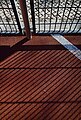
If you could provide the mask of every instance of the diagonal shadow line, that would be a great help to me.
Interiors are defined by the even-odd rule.
[[[42,73],[41,72],[41,74],[42,74]],[[25,75],[25,77],[26,77],[26,76]],[[32,80],[31,79],[31,81],[32,81]],[[24,82],[24,81],[23,80],[23,82]]]
[[[27,71],[25,71],[25,73],[23,73],[23,75],[19,76],[20,79],[19,79],[21,81],[22,77],[25,77],[23,79],[27,77],[27,74],[26,73]],[[29,77],[31,75],[31,73],[33,73],[34,70],[30,72],[30,71],[28,71],[30,73],[28,74]],[[8,85],[8,86],[6,86],[5,90],[9,86],[12,85],[12,82],[14,82],[12,81],[11,84]],[[17,83],[15,83],[15,85],[12,87],[11,88],[13,88],[14,86],[19,83],[19,81]],[[36,70],[35,72],[37,72]],[[24,76],[26,74],[26,76]],[[22,81],[24,83],[24,81]],[[20,72],[19,72],[20,75]],[[18,76],[18,75],[15,75]],[[10,87],[9,90],[10,90]],[[21,72],[22,73],[22,71]],[[33,76],[33,74],[32,75]],[[17,80],[17,78],[16,79]],[[24,71],[24,70],[23,70]],[[34,73],[35,74],[35,73]],[[15,77],[14,77],[15,78]],[[25,80],[26,81],[26,80]]]
[[[57,113],[58,113],[59,110],[63,110],[61,109],[68,103],[65,103],[64,106],[63,106],[57,111],[56,112],[53,116]],[[59,107],[60,104],[58,104],[57,107],[56,107],[51,111],[50,111],[49,115],[50,114],[58,107]],[[52,109],[53,106],[51,105],[52,106],[48,109]],[[72,102],[71,104],[73,104]],[[46,118],[47,118],[47,117],[46,116]]]
[[[12,76],[12,74],[15,75],[13,73],[16,71],[23,70],[25,69],[13,69],[15,68],[11,69],[6,69],[8,68],[2,70],[6,71],[5,72],[4,74],[4,71],[1,77],[2,80],[4,79],[7,80],[8,75]],[[29,70],[31,69],[26,69]],[[1,81],[1,82],[2,82],[2,81]]]
[[[63,110],[62,109],[64,106],[60,108],[54,115],[57,113],[58,113],[59,110]],[[53,110],[49,113],[50,114]],[[66,104],[66,103],[65,102],[65,104]],[[58,104],[58,106],[59,106],[59,105]]]
[[[33,103],[28,103],[31,104]],[[27,109],[26,107],[25,109]],[[22,104],[22,103],[21,102],[21,104]],[[38,104],[38,103],[37,102],[37,104]],[[46,103],[45,102],[45,104],[46,104]],[[24,107],[25,107],[25,106],[24,105]],[[21,108],[22,108],[22,107],[21,106]],[[22,112],[22,111],[21,110],[21,112]]]
[[[56,115],[54,114],[56,114],[60,111],[62,111],[62,110],[66,104],[59,109],[51,116],[49,120],[54,116]],[[65,109],[67,109],[72,105],[68,105],[70,106]],[[76,104],[74,107],[73,105],[73,108],[77,106]],[[51,112],[48,114],[51,114],[52,110]],[[46,118],[48,117],[47,115]],[[56,118],[58,118],[57,116]],[[54,110],[54,109],[53,108],[53,110]],[[64,112],[65,111],[63,111],[63,112]],[[68,115],[68,114],[67,113],[67,115]]]
[[[25,63],[25,66],[29,65],[27,66],[31,65],[30,66],[36,62],[40,59],[44,57],[46,54],[50,52],[50,51],[45,52],[47,51],[42,52],[44,53],[39,52],[41,53],[36,56],[35,57],[33,60],[31,59],[27,62],[29,63]]]
[[[44,115],[45,114],[43,119],[45,119],[47,115],[45,113],[50,111],[50,109],[52,109],[53,108],[54,110],[59,107],[60,104],[66,104],[65,101],[64,103],[60,103],[56,104],[55,102],[54,107],[53,105],[49,106],[47,105],[44,109],[45,112],[44,111]],[[40,112],[39,110],[39,113],[43,110],[43,108]],[[48,114],[48,115],[52,113],[53,111],[52,112]],[[41,115],[42,116],[43,116],[43,112]],[[45,109],[46,109],[46,110],[45,111]],[[34,117],[35,119],[35,116]]]
[[[78,59],[75,59],[74,57],[72,58],[71,59],[70,63],[73,63],[74,66],[73,60],[74,61],[76,62],[74,63],[78,62]],[[79,62],[79,64],[80,64],[80,63]]]
[[[71,103],[70,101],[67,102],[72,104],[70,105],[66,108],[66,110],[65,110],[61,113],[60,114],[58,117],[60,117],[63,112],[64,115],[64,112],[74,103],[80,104],[79,103],[79,102],[75,102],[77,101]],[[59,110],[62,110],[62,108],[58,110],[57,112],[58,114]],[[47,109],[51,109],[52,105],[51,104],[50,108]],[[40,113],[44,108],[40,111],[38,112]],[[54,109],[50,112],[51,113],[52,113]],[[48,105],[46,106],[45,107],[45,108],[49,106]],[[66,102],[63,103],[68,104]],[[59,107],[59,106],[60,105],[56,106]],[[64,104],[63,108],[65,106]],[[60,101],[59,103],[61,104]],[[42,116],[44,113],[41,115]],[[62,101],[61,100],[61,102],[62,102]],[[81,100],[80,102],[81,103]],[[56,113],[55,112],[55,114],[56,114]],[[37,114],[36,113],[36,115],[37,115]],[[54,115],[53,114],[53,116],[54,116]],[[34,115],[34,117],[35,117],[35,116]],[[64,116],[63,117],[64,119]]]
[[[32,119],[35,118],[36,115],[38,115],[38,112],[35,116],[34,115]],[[34,112],[30,115],[31,116]],[[58,107],[60,105],[59,103]],[[51,104],[51,106],[50,109],[52,106]],[[42,111],[44,108],[41,110]],[[52,110],[51,112],[53,112]],[[66,104],[66,103],[65,102],[65,104]],[[46,109],[46,106],[45,107]],[[57,107],[56,106],[56,108],[57,108]],[[40,114],[40,111],[39,112]],[[50,112],[50,114],[51,114],[51,113]],[[28,115],[28,117],[29,117],[29,116]],[[46,117],[45,116],[45,118],[46,118]]]
[[[44,108],[41,110],[42,111]],[[75,102],[76,104],[76,101]],[[64,103],[65,103],[65,102],[64,101]],[[80,101],[80,103],[81,103],[81,102]],[[46,106],[45,105],[45,107],[46,107]]]
[[[77,77],[75,76],[77,75],[73,76],[70,80],[75,77]],[[49,99],[53,97],[56,93],[54,95],[49,98]],[[68,80],[67,85],[69,82]],[[53,92],[52,90],[51,93]],[[70,74],[70,76],[71,76],[71,75]],[[58,87],[58,86],[57,85],[57,87]],[[63,91],[64,91],[64,90],[63,89]],[[62,95],[62,97],[63,97],[63,96]],[[54,100],[54,99],[53,98],[53,100]],[[60,100],[60,99],[59,98],[59,100]]]
[[[24,54],[24,56],[23,56],[24,59],[24,56],[26,56],[28,57],[31,58],[31,56],[33,53],[30,52],[30,53]],[[16,64],[18,64],[18,62],[21,62],[22,60],[24,61],[23,59],[20,59],[20,57],[16,60]],[[16,65],[14,66],[14,64],[15,62],[13,58],[13,66],[12,67],[15,67]],[[19,58],[19,61],[18,61]],[[27,59],[25,58],[25,59]],[[12,63],[11,64],[12,64]],[[11,66],[10,67],[11,67]]]
[[[33,53],[30,52],[30,54],[28,53],[24,54],[27,55],[29,58],[29,56],[33,54]],[[13,60],[11,57],[12,60],[11,65],[13,63],[13,66],[15,62],[13,57]],[[18,59],[17,58],[21,59],[20,58],[20,56],[19,56],[15,59],[17,59],[18,62]],[[23,54],[23,53],[22,52],[22,54]],[[23,55],[23,57],[24,57],[24,56]],[[8,64],[10,65],[9,63]],[[11,67],[12,66],[10,66],[10,67]]]
[[[29,110],[27,113],[28,113],[28,115],[26,119],[29,118],[31,116],[31,119],[34,119],[32,118],[32,115],[35,115],[36,114],[36,112],[39,113],[37,112],[39,110],[39,108],[41,108],[42,105],[44,106],[45,104],[43,103],[41,106],[37,106],[36,104],[32,109],[34,108],[34,109],[37,109],[37,111],[35,112],[33,111],[32,114],[30,114],[31,113],[31,110]],[[21,118],[23,119],[24,116],[27,114],[23,115]],[[27,110],[27,108],[24,109]],[[22,112],[23,113],[23,111]],[[40,105],[40,104],[39,104]],[[34,114],[33,114],[34,113]],[[38,114],[37,114],[38,115]],[[38,119],[38,118],[37,118]]]
[[[74,115],[74,118],[72,119],[77,119],[77,117],[81,114],[80,110],[75,117]],[[77,110],[77,112],[80,108],[81,111],[81,104],[80,106]],[[75,110],[74,114],[76,112]]]
[[[10,73],[10,71],[13,72],[15,70],[13,69],[8,70],[10,69],[2,69],[2,70],[3,70],[1,74],[0,72],[1,77],[0,75],[0,79],[2,79],[8,76],[6,75],[9,75]],[[0,70],[1,70],[1,69],[0,69]]]
[[[77,90],[78,87],[81,87],[79,86],[73,91],[74,93],[76,89]],[[66,99],[71,95],[73,94],[71,93],[70,95],[65,98]],[[78,94],[76,93],[71,99],[76,95]],[[76,85],[76,84],[73,86],[74,88]],[[59,97],[59,100],[63,97],[63,95],[60,99]],[[80,82],[79,80],[77,83],[78,85],[78,82]],[[65,92],[64,96],[66,94]],[[71,90],[71,89],[70,88],[70,90]],[[68,90],[68,92],[69,92],[69,91]]]
[[[75,67],[77,67],[80,66],[81,62],[78,61],[78,58],[77,61],[75,61],[75,64],[72,65],[72,67],[76,64],[76,66]],[[77,64],[76,63],[77,63]]]
[[[45,109],[47,110],[48,108],[48,110],[52,107],[57,108],[58,104],[60,105],[62,103],[54,103],[50,105],[52,106],[48,106],[51,104],[49,102],[44,108],[43,106],[43,110],[42,108],[41,111],[40,111],[35,115],[34,115],[32,119],[36,117],[36,115],[38,115],[39,113],[42,117],[43,115],[45,112],[44,113]],[[42,110],[44,112],[42,113],[41,115]],[[41,108],[39,107],[39,108],[37,110]],[[39,116],[38,119],[40,118]],[[41,106],[42,106],[42,105],[41,104]],[[54,106],[53,107],[53,105],[54,105]],[[34,113],[34,112],[33,111],[33,113]],[[32,115],[32,114],[31,113],[31,115]]]
[[[51,65],[50,64],[54,62],[52,61],[56,62],[54,61],[62,54],[58,54],[59,52],[59,50],[56,54],[52,54],[54,55],[50,57],[46,60],[46,68],[49,67],[49,69]],[[45,64],[44,62],[40,67],[42,66],[42,65],[45,66]],[[44,65],[43,65],[43,64],[44,64]]]
[[[34,61],[29,65],[29,67],[33,66],[33,62],[34,63],[34,67],[35,66],[41,63],[41,62],[45,62],[43,61],[45,60],[52,54],[50,53],[51,51],[48,51],[48,54],[46,51],[46,54],[42,56],[41,56]],[[52,51],[52,52],[53,52],[54,51]],[[37,64],[37,62],[38,62],[38,63]]]
[[[32,72],[30,74],[34,72],[32,70]],[[24,75],[26,74],[25,72]],[[36,70],[36,72],[37,72],[37,71]],[[26,77],[26,76],[25,75],[25,77]],[[20,81],[21,81],[21,80],[20,79]],[[18,80],[18,82],[19,82],[19,81]],[[11,84],[12,84],[12,83],[11,82]]]
[[[8,110],[10,108],[9,106]]]
[[[28,58],[28,60],[31,59],[34,55],[38,54],[36,53],[36,54],[34,54],[33,56],[30,56],[30,58]],[[26,59],[24,62],[27,61]],[[21,63],[20,65],[22,65]],[[27,57],[29,57],[27,56]],[[32,54],[31,55],[32,55]],[[29,62],[29,61],[28,62]],[[9,64],[9,63],[8,63]]]
[[[60,74],[55,80],[58,80],[54,83],[57,84],[59,80],[60,79],[56,79],[63,73],[60,73]],[[48,90],[52,87],[55,85],[52,85]],[[68,70],[65,74],[69,73]],[[65,75],[62,76],[62,77],[63,78]],[[52,81],[53,83],[54,81],[54,80]],[[44,90],[46,88],[45,86]],[[49,85],[52,83],[48,84]],[[65,72],[65,71],[64,70],[64,72]],[[54,74],[54,76],[55,76],[55,75]],[[50,93],[51,93],[51,92],[50,91]],[[40,96],[39,97],[40,99]],[[45,97],[46,99],[46,96]],[[43,99],[42,98],[42,100],[43,100]]]
[[[30,54],[34,56],[32,56],[28,55],[30,56],[29,59],[27,55],[27,57],[28,59],[25,58],[23,61],[23,62],[28,61],[26,60],[31,60],[31,58],[32,58],[37,54],[39,53],[37,53],[33,55],[33,53]],[[22,62],[21,66],[23,64]],[[19,62],[21,62],[20,60]],[[36,51],[35,50],[35,52],[36,52]],[[40,52],[40,54],[41,54],[41,53]],[[24,61],[24,60],[25,60],[26,61]]]
[[[27,73],[22,73],[24,74],[22,76],[25,74]],[[21,76],[20,78],[22,78]],[[32,72],[33,72],[33,71],[32,70]],[[36,72],[37,72],[37,71],[36,70]],[[20,73],[19,72],[19,74],[20,74]],[[30,74],[31,74],[31,73],[30,72]],[[35,74],[35,73],[34,72],[34,74]],[[25,75],[25,77],[26,77],[26,76]],[[20,80],[21,82],[21,79]],[[19,81],[18,80],[18,82],[19,82]],[[24,82],[24,81],[23,80],[23,82]],[[12,83],[11,82],[11,84],[12,84]]]
[[[23,112],[25,111],[21,111],[21,113]],[[22,115],[21,119],[23,117]],[[26,107],[25,110],[27,109]],[[27,104],[27,103],[26,102],[26,104]],[[30,102],[30,104],[31,104],[31,103]],[[44,104],[44,103],[43,102],[43,104]],[[46,103],[45,102],[45,104],[46,104]],[[17,115],[18,117],[18,114]],[[10,118],[10,117],[9,116],[9,118]],[[28,118],[28,117],[27,116],[27,118]]]
[[[77,90],[81,85],[80,85],[73,91],[74,93],[76,89]],[[76,95],[78,95],[76,94],[80,92],[80,91],[76,93],[71,99]],[[69,97],[67,95],[67,97],[65,99]],[[80,82],[80,81],[79,80],[79,82]],[[78,82],[77,83],[78,85]],[[73,87],[74,87],[74,86],[73,85]],[[70,90],[71,90],[71,89],[70,88]],[[70,93],[70,95],[71,95],[71,94]]]
[[[57,113],[59,113],[60,109],[62,110],[62,108],[67,104],[65,103],[64,106],[61,107],[60,109],[57,109],[57,108],[59,108],[60,104],[59,104],[54,109],[52,105],[49,109],[50,110],[49,114],[46,115],[43,120],[46,119],[49,116],[48,120],[51,120],[52,117],[54,116],[54,118]],[[55,113],[51,116],[52,113],[55,110]],[[57,112],[56,109],[57,109]],[[53,109],[52,108],[53,108]],[[52,110],[51,109],[52,109]],[[49,116],[50,115],[50,116]]]
[[[39,70],[47,69],[51,69],[49,70],[56,69],[67,69],[65,70],[69,69],[73,69],[71,70],[76,69],[81,69],[81,67],[66,67],[68,66],[62,67],[63,66],[59,67],[55,66],[57,67],[43,67],[41,68],[37,67],[39,68],[31,67],[32,68],[26,67],[28,68],[23,67],[19,68],[20,67],[14,68],[15,67],[11,68],[0,68],[0,70],[4,70],[2,71],[7,70],[18,70],[16,69],[23,70],[21,69],[27,70],[31,70],[36,69],[34,70],[41,69]]]
[[[19,75],[21,75],[21,77],[22,77],[21,73],[25,70],[21,69],[24,70],[20,72],[18,69],[18,72],[14,73],[15,71],[12,72],[15,74],[12,75],[11,73],[10,76],[3,81],[3,85],[1,87],[5,86],[6,84],[10,82],[9,78],[12,77],[12,79],[10,80],[12,80],[16,77]],[[8,87],[7,85],[5,89]],[[15,75],[15,76],[14,77],[14,75]],[[20,77],[19,76],[19,78],[20,78]],[[17,80],[17,79],[16,78],[16,80]],[[13,82],[14,81],[12,81],[12,82]],[[6,83],[5,84],[5,82],[6,82]]]
[[[33,51],[33,50],[59,50],[60,48],[62,51],[63,49],[66,50],[65,48],[62,46],[61,45],[27,45],[27,46],[23,45],[27,41],[27,38],[22,39],[21,41],[14,45],[14,46],[11,47],[11,48],[10,47],[8,51],[6,50],[6,53],[5,54],[3,52],[4,56],[3,55],[0,61],[2,61],[5,60],[5,59],[17,51]],[[5,54],[7,54],[5,55]]]
[[[55,65],[58,66],[58,64],[61,66],[63,65],[61,65],[60,64],[62,64],[62,62],[66,63],[65,62],[68,64],[70,64],[66,62],[68,62],[68,59],[66,59],[67,58],[71,55],[69,51],[68,55],[66,52],[62,57],[61,55],[60,62],[59,59],[55,60],[57,61],[55,62],[59,61],[59,63],[55,63],[57,64]],[[72,58],[71,56],[70,60]],[[65,61],[63,60],[67,60]],[[66,58],[65,57],[66,55]]]
[[[65,118],[67,114],[69,114],[72,110],[74,108],[72,108],[62,117]],[[68,108],[69,110],[70,106],[74,103],[70,103],[72,104],[68,106],[69,107],[65,110],[66,112]],[[79,103],[74,102],[76,103],[74,107],[76,107]],[[61,115],[62,114],[63,113],[62,111]],[[59,118],[60,116],[60,115],[58,116]]]
[[[0,104],[8,104],[6,105],[11,104],[33,104],[34,103],[41,104],[41,103],[45,104],[49,103],[47,104],[54,103],[77,103],[77,104],[81,103],[81,99],[80,101],[75,101],[77,100],[72,101],[68,100],[70,101],[29,101],[23,102],[25,101],[17,102],[18,101],[14,102],[9,102],[3,101],[5,102],[0,102]]]
[[[10,62],[13,62],[13,58],[16,59],[22,55],[24,53],[20,52],[17,52],[19,53],[15,53],[16,55],[12,57],[13,56],[8,57],[8,59],[4,60],[1,64],[2,68],[3,67],[7,66]],[[6,65],[3,64],[7,63],[6,64]]]
[[[23,53],[24,52],[20,53],[20,56],[17,56],[14,60],[14,57],[11,58],[12,62],[11,60],[8,64],[7,62],[7,65],[3,66],[7,68],[8,67],[14,67],[17,63],[18,62],[21,60],[22,60],[22,59],[25,55],[29,55],[25,52]]]
[[[8,80],[10,77],[12,77],[17,74],[18,71],[18,69],[15,71],[13,69],[12,70],[9,70],[9,73],[2,78],[2,77],[0,82],[0,87],[2,87],[3,85],[4,84],[5,87],[5,82],[8,83],[7,81],[10,81],[10,80]],[[10,72],[12,72],[10,73]],[[11,74],[11,73],[13,73]],[[1,89],[1,88],[0,88]]]
[[[34,61],[34,58],[35,60],[37,55],[38,57],[46,52],[44,50],[42,54],[40,51],[36,51],[35,50],[36,54],[32,54],[32,56],[29,56],[32,58],[28,58],[28,60],[25,59],[23,62],[25,63],[22,63],[18,66],[20,67],[25,65],[26,67],[26,62],[25,64],[26,60],[28,62],[27,64],[31,62],[32,61]]]
[[[15,106],[13,105],[14,106],[13,109],[8,110],[10,109],[9,108],[13,107],[12,106],[12,105],[8,108],[3,112],[0,114],[3,114],[3,117],[0,118],[2,119],[6,116],[12,111],[10,110],[14,110],[14,108],[18,107],[16,106],[18,105]],[[8,112],[5,114],[4,115],[5,111],[6,111],[9,110],[9,112]],[[6,120],[7,120],[7,119],[6,118]]]
[[[29,115],[27,117],[28,119],[31,115],[32,118],[32,119],[36,117],[41,111],[40,111],[36,113],[36,111],[38,111],[42,106],[42,105],[37,107],[36,105],[27,112]],[[31,113],[31,112],[34,107],[36,109]],[[45,107],[49,105],[49,104],[49,103],[44,107],[43,108],[47,108]],[[35,116],[32,117],[33,114]],[[25,111],[27,109],[26,107]],[[43,110],[45,109],[41,109]],[[29,114],[30,112],[31,114]],[[53,102],[53,104],[54,104],[54,103]],[[43,103],[43,105],[44,105],[44,104]],[[35,112],[34,113],[34,111],[35,111]],[[35,113],[37,114],[34,114]],[[25,115],[26,115],[26,114],[25,113]],[[23,116],[22,115],[22,117],[23,117]],[[38,119],[39,119],[39,118],[38,117]]]
[[[56,62],[54,61],[64,52],[63,50],[60,54],[59,51],[57,51],[56,54],[55,54],[48,59],[48,61],[46,61],[46,65],[50,67],[51,65],[48,64],[52,63],[54,62],[52,61]],[[59,53],[59,54],[58,55],[58,53]],[[50,62],[49,63],[49,61],[50,61]],[[53,65],[54,64],[52,64],[52,65]],[[45,65],[44,64],[44,66],[45,66]],[[46,68],[47,68],[47,67],[46,66]]]
[[[75,101],[75,103],[76,103],[76,102]],[[81,102],[80,101],[80,103],[81,103]],[[71,104],[72,104],[72,103],[71,102]],[[77,104],[78,104],[78,103],[77,102]],[[68,106],[68,108],[69,108],[69,107]]]
[[[65,61],[62,61],[64,60],[71,54],[69,52],[69,55],[66,53],[64,53],[64,54],[60,56],[60,58],[55,59],[55,64],[56,62],[55,66],[56,66],[60,65],[61,66],[60,64]],[[51,67],[53,65],[52,63]],[[66,58],[65,57],[66,55]],[[65,59],[63,59],[63,58],[64,58]],[[67,64],[67,61],[66,62]],[[61,59],[62,59],[62,60],[61,60]]]
[[[39,98],[40,98],[41,95],[40,95],[36,100]],[[38,95],[38,93],[34,96],[34,97]],[[48,87],[44,87],[43,90],[46,88]],[[49,85],[51,85],[51,83],[47,84]],[[54,86],[53,84],[52,88]],[[48,90],[52,87],[50,86],[50,88]],[[43,92],[42,96],[44,94]],[[53,81],[52,80],[52,82],[53,82]],[[41,88],[41,87],[40,86],[40,88]],[[33,99],[33,98],[32,97],[32,99]]]
[[[50,58],[50,56],[48,56],[46,58],[44,57],[44,60],[42,61],[42,59],[40,60],[40,63],[37,63],[37,62],[34,64],[34,66],[37,66],[37,65],[41,68],[42,65],[45,64],[44,61],[46,60],[46,65],[48,60],[49,61],[49,59],[51,59],[52,57],[55,57],[56,58],[58,56],[59,51],[56,52],[56,53],[55,53],[54,54],[52,53],[51,58]],[[41,62],[43,62],[42,64]],[[53,51],[54,52],[54,51]],[[53,55],[53,56],[52,55]],[[45,66],[45,65],[44,65]]]
[[[60,58],[58,56],[57,59],[55,59],[55,63],[57,63],[56,66],[59,64],[64,61],[61,61],[61,62],[57,63],[57,61],[61,60],[62,58],[65,57],[65,56],[68,57],[70,55],[70,53],[68,54],[67,53],[64,53],[65,51],[61,54]],[[54,63],[50,66],[51,67]],[[64,54],[63,53],[64,53]],[[65,60],[65,59],[64,59]]]
[[[25,71],[25,73],[21,74],[24,70],[23,71],[19,72],[21,71],[18,71],[18,74],[15,76],[14,77],[14,78],[11,79],[14,80],[13,82],[12,80],[11,82],[8,78],[9,82],[7,81],[5,81],[9,84],[6,86],[6,82],[5,84],[6,88],[5,89],[8,87],[9,86],[10,86],[9,91],[11,87],[12,88],[12,86],[9,85],[13,85],[11,84],[14,82],[14,84],[13,86],[16,85],[15,81],[16,81],[17,79],[17,84],[19,83],[18,78],[16,76],[17,76],[19,77],[19,80],[21,80],[22,76],[24,76],[26,73],[28,71]],[[28,72],[30,73],[29,76],[31,74],[29,70]],[[15,80],[13,79],[15,78],[16,77],[17,78]],[[4,88],[1,89],[3,89],[4,91]],[[4,87],[4,83],[3,86]],[[18,75],[19,73],[19,76]],[[3,91],[2,90],[2,92],[3,92]]]
[[[68,109],[70,106],[67,108]],[[79,104],[78,102],[77,104]],[[70,100],[71,102],[71,99]],[[76,103],[76,102],[75,101],[75,103]],[[77,106],[77,105],[76,104],[76,106]],[[71,110],[70,109],[70,111],[71,111]],[[62,114],[62,113],[61,112],[61,114]],[[59,114],[59,116],[60,116],[60,115]],[[64,117],[63,116],[63,118],[64,118]]]
[[[24,111],[25,110],[22,111],[15,116],[14,119],[21,113],[21,115]],[[27,107],[23,106],[23,108],[27,109]],[[24,117],[23,115],[21,118]],[[38,105],[37,103],[36,105]],[[30,105],[31,107],[31,104]],[[40,105],[40,104],[39,103],[39,105]],[[43,104],[42,103],[42,105],[43,105]],[[22,110],[22,107],[21,108]],[[26,111],[26,113],[27,113],[27,112]],[[14,114],[15,114],[15,113],[14,112]]]
[[[67,52],[64,57],[64,58],[62,58],[62,61],[58,63],[59,64],[61,64],[61,66],[65,64],[64,63],[67,63],[66,67],[69,63],[68,62],[70,59],[71,61],[71,57],[72,58],[76,59],[72,56],[70,57],[71,53],[70,55],[70,51],[67,55]],[[65,59],[67,58],[69,57],[69,60],[67,59]],[[65,58],[65,56],[67,57]],[[56,63],[56,67],[57,65]],[[64,60],[65,60],[65,61],[64,62]],[[62,62],[63,61],[63,64]],[[72,62],[70,62],[70,63],[71,63]]]
[[[76,78],[77,75],[77,73],[76,74],[75,76],[72,77],[72,78],[71,77],[69,81],[67,81],[65,85],[67,85],[71,79],[72,80],[73,78]],[[61,92],[62,94],[65,91],[66,88],[63,89]],[[61,90],[61,87],[54,95],[57,94],[58,91]],[[68,85],[69,87],[72,84],[73,81],[70,83],[70,85]],[[58,96],[61,94],[59,93],[59,95],[57,95],[56,100]],[[77,72],[77,71],[76,71]],[[71,76],[71,75],[70,75]],[[61,84],[60,85],[61,85]],[[63,96],[62,96],[63,97]],[[61,99],[61,98],[60,99]]]
[[[69,116],[70,117],[65,120],[67,120],[72,117],[73,113],[74,115],[80,107],[81,106],[76,105],[75,107],[79,106],[78,107],[76,111],[76,108],[75,111]],[[74,107],[68,112],[70,113],[74,108]]]
[[[8,57],[8,59],[6,59],[0,63],[2,65],[4,65],[5,62],[9,62],[12,56]],[[20,51],[18,51],[18,52],[13,54],[13,56],[15,59],[17,55],[18,57],[20,55]]]
[[[30,87],[28,86],[28,88],[25,89],[29,89],[33,85],[33,83],[30,85]],[[39,77],[39,75],[36,78]],[[38,82],[41,82],[37,80]],[[26,85],[23,87],[24,88]],[[42,73],[40,73],[42,75]],[[30,82],[32,82],[32,80]],[[20,90],[22,90],[22,88]],[[23,96],[21,98],[23,98]],[[28,85],[29,83],[27,84]],[[43,76],[45,76],[43,75]],[[33,79],[34,80],[34,78]],[[23,93],[23,91],[22,92]],[[20,94],[22,94],[20,93]],[[14,99],[16,99],[14,98]],[[36,82],[36,81],[35,81]],[[34,88],[34,87],[33,87]],[[32,90],[32,89],[31,89]],[[30,90],[29,90],[30,91]],[[24,95],[25,96],[25,95]]]
[[[35,56],[40,53],[39,51],[35,51],[33,52],[29,52],[32,53],[28,56],[24,56],[26,57],[24,58],[23,59],[19,61],[19,65],[16,65],[16,68],[18,66],[19,67],[23,66],[21,65],[25,66],[23,65],[27,63],[25,62],[30,60]]]
[[[47,80],[48,82],[48,78],[44,83],[41,83],[44,85]],[[46,75],[44,79],[43,77],[43,80],[49,77],[47,77]],[[51,73],[50,76],[51,78],[55,75],[51,76]],[[35,91],[32,91],[34,92],[38,89],[37,87]],[[39,83],[36,84],[38,85],[42,82]],[[34,86],[31,90],[35,88]],[[42,86],[41,84],[39,88]],[[58,73],[57,71],[56,75]],[[52,73],[54,72],[53,70]],[[49,74],[47,75],[49,76]],[[59,72],[60,72],[60,71],[59,70]],[[32,83],[32,85],[33,85],[33,84]],[[31,87],[31,86],[30,85],[30,87]],[[29,91],[30,91],[30,90],[29,89]],[[32,94],[32,93],[31,92],[31,94]]]
[[[68,93],[71,89],[71,88],[66,92]],[[77,83],[81,81],[80,80],[76,83],[77,84],[79,84]],[[73,86],[72,87],[76,86],[72,84]],[[65,99],[69,97],[67,95],[67,97]],[[65,92],[64,94],[66,94]],[[60,97],[59,99],[61,99]],[[75,77],[76,77],[76,76],[75,75]],[[75,91],[75,90],[74,89],[74,91]],[[70,95],[71,95],[71,94],[70,93]]]

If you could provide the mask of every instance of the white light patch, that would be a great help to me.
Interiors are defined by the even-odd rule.
[[[51,36],[55,39],[60,43],[67,49],[74,55],[79,59],[81,60],[81,50],[79,49],[70,42],[65,38],[61,35],[57,34],[52,34]]]

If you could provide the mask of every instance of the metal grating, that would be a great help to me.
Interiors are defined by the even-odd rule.
[[[63,33],[61,34],[66,33],[81,33],[81,1],[79,0],[34,0],[34,13],[33,13],[35,16],[35,23],[36,33]]]
[[[0,34],[15,34],[22,33],[22,31],[19,19],[17,13],[15,5],[14,0],[1,0],[0,3]]]
[[[32,32],[37,33],[48,33],[46,34],[54,33],[58,33],[62,34],[67,33],[81,33],[81,1],[79,0],[33,0],[26,0],[28,15],[30,24],[30,28]],[[23,32],[24,34],[24,24],[20,7],[19,2],[19,0],[3,0],[0,3],[0,33],[16,33]],[[12,1],[15,3],[16,10],[14,11],[13,7]],[[17,13],[16,15],[14,14]]]

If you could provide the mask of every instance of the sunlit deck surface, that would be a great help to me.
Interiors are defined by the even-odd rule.
[[[0,37],[1,62],[0,63],[0,120],[81,120],[81,61],[77,58],[71,53],[50,36],[33,36],[32,40],[28,41],[27,42],[24,36],[14,37],[15,36],[11,37]],[[66,38],[80,49],[81,49],[81,37],[80,35],[78,36],[65,36],[65,39]]]

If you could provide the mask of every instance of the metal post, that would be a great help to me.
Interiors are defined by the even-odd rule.
[[[19,0],[20,5],[22,13],[24,23],[25,27],[25,30],[27,38],[28,39],[32,38],[31,37],[31,35],[29,23],[27,10],[26,5],[26,1],[24,0]]]
[[[36,32],[35,23],[35,19],[34,6],[34,0],[30,0],[31,11],[32,19],[33,31],[35,34]],[[39,9],[39,8],[38,7],[38,9]]]
[[[21,25],[20,24],[18,16],[15,5],[14,0],[10,0],[13,10],[15,16],[18,26],[20,33],[22,33]]]

